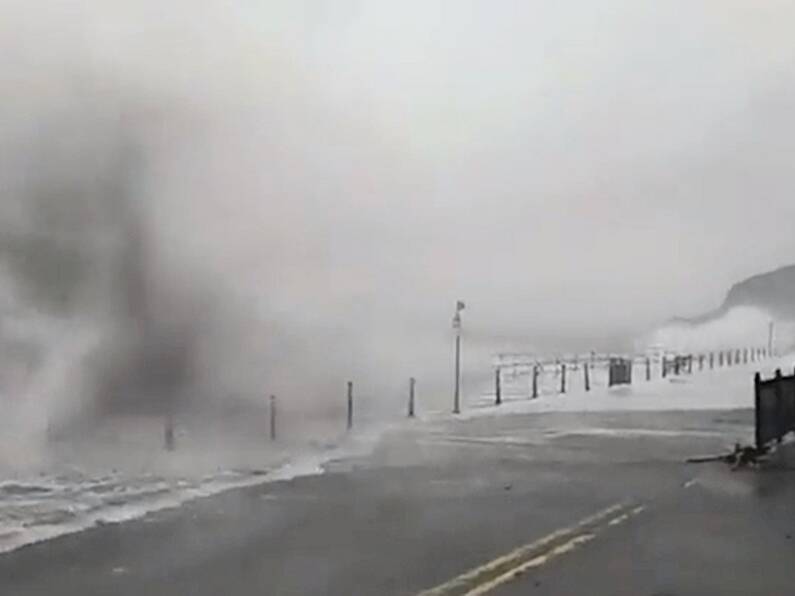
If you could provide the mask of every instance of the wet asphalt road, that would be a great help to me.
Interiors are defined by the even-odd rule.
[[[751,411],[703,412],[521,415],[419,425],[388,435],[371,456],[331,464],[327,474],[233,491],[129,523],[104,526],[0,556],[0,594],[14,596],[59,594],[68,596],[115,595],[370,595],[417,594],[562,529],[573,532],[529,555],[532,566],[520,575],[494,584],[492,594],[591,594],[667,596],[691,594],[792,594],[795,581],[795,477],[781,465],[767,471],[728,471],[722,464],[686,465],[687,456],[724,451],[736,440],[750,437]],[[626,507],[597,527],[576,530],[578,521],[613,505]],[[462,590],[442,592],[452,594],[478,589],[501,575],[493,571]],[[638,511],[621,520],[621,511]]]

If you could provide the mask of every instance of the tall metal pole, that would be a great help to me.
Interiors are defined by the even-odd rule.
[[[454,399],[454,403],[453,414],[460,414],[460,360],[461,344],[460,329],[456,331],[455,350],[455,376]]]
[[[454,401],[453,414],[460,414],[461,366],[461,329],[462,325],[460,312],[466,307],[460,299],[456,304],[456,311],[453,320],[453,326],[456,332],[455,347],[455,371],[454,394]]]

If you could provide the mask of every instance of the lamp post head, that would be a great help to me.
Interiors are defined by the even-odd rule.
[[[453,318],[453,322],[452,325],[454,329],[460,329],[461,327],[461,318],[459,313],[457,312]]]
[[[465,303],[459,299],[456,303],[456,309],[455,314],[453,318],[453,328],[459,330],[460,330],[461,326],[461,314],[460,316],[461,311],[465,309]]]

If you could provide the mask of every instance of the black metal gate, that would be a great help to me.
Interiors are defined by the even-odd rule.
[[[755,377],[755,439],[757,449],[762,450],[770,443],[775,441],[780,443],[788,433],[795,430],[795,375],[783,377],[780,368],[773,379],[763,380],[758,372]]]
[[[632,380],[632,360],[623,358],[611,358],[609,363],[608,386],[611,386],[625,384],[631,384]]]

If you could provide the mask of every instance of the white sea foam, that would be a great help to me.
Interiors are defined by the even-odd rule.
[[[325,464],[333,460],[365,454],[371,450],[385,429],[381,427],[350,437],[335,447],[322,448],[283,460],[268,469],[225,469],[209,474],[190,476],[143,474],[138,475],[117,472],[97,474],[73,470],[26,475],[14,474],[14,478],[0,483],[0,553],[9,552],[27,545],[82,531],[103,524],[119,523],[141,518],[154,512],[177,507],[189,501],[218,494],[233,489],[321,474]]]

